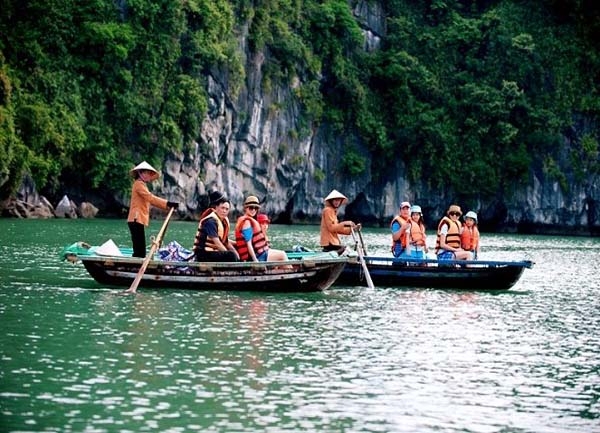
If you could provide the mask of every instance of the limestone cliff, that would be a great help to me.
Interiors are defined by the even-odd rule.
[[[211,107],[202,127],[201,141],[192,154],[174,155],[165,162],[163,183],[159,192],[186,203],[187,212],[180,215],[191,218],[206,205],[206,196],[211,189],[221,189],[231,198],[234,216],[241,212],[244,195],[253,194],[265,201],[263,209],[277,221],[289,223],[318,222],[323,199],[334,187],[349,196],[349,205],[341,212],[357,220],[385,225],[397,211],[398,204],[404,200],[414,201],[423,207],[429,226],[433,225],[455,198],[426,189],[426,178],[422,184],[411,184],[405,179],[403,163],[390,160],[390,175],[381,181],[374,181],[369,169],[359,178],[347,178],[341,174],[339,164],[343,149],[327,131],[327,125],[315,125],[307,136],[297,136],[300,105],[293,94],[295,86],[301,85],[299,78],[289,85],[274,82],[269,89],[264,89],[262,67],[265,61],[265,53],[245,58],[246,76],[245,86],[236,98],[232,99],[226,82],[216,74],[208,78],[208,91]],[[501,192],[492,200],[479,202],[474,208],[480,215],[482,228],[487,230],[596,234],[600,232],[598,176],[590,173],[584,182],[571,180],[562,184],[532,167],[529,184],[516,191]],[[365,50],[376,49],[381,36],[385,34],[385,18],[380,8],[372,2],[359,1],[353,9],[365,36]],[[239,45],[245,56],[246,35],[242,30]],[[566,155],[561,164],[569,165]],[[368,158],[368,151],[361,149]]]

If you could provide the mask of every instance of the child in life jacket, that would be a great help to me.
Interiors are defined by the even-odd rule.
[[[462,233],[461,231],[461,245],[464,250],[471,252],[472,256],[472,259],[477,260],[478,258],[480,247],[480,241],[479,243],[480,236],[477,224],[478,224],[477,214],[472,211],[468,211],[465,217]]]
[[[417,205],[413,205],[410,209],[410,216],[409,227],[406,231],[406,247],[404,255],[412,258],[425,259],[428,249],[426,243],[426,236],[421,207]]]

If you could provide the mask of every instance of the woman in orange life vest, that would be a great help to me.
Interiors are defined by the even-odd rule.
[[[350,220],[339,222],[337,215],[339,207],[348,201],[347,197],[342,194],[334,188],[324,200],[324,208],[321,215],[320,238],[320,245],[324,252],[335,251],[342,255],[346,247],[341,244],[338,234],[350,235],[352,229],[357,230],[361,230],[361,224],[356,224]]]
[[[471,252],[473,259],[477,261],[480,249],[480,244],[479,242],[480,236],[477,224],[478,224],[477,214],[472,211],[468,211],[465,216],[465,220],[462,233],[461,234],[461,245],[464,250]]]
[[[215,191],[209,194],[209,208],[202,213],[195,238],[193,250],[197,261],[212,262],[218,262],[239,261],[239,255],[228,238],[230,226],[228,216],[230,208],[230,201],[219,192]]]
[[[451,205],[448,210],[446,215],[439,222],[437,231],[436,252],[438,260],[469,260],[471,257],[471,253],[462,249],[460,237],[462,227],[459,219],[462,214],[460,207],[456,205]]]
[[[392,235],[392,248],[391,246],[392,253],[396,258],[403,254],[404,250],[406,247],[406,237],[405,233],[409,226],[410,218],[410,212],[411,204],[407,201],[401,202],[399,215],[396,215],[390,224]]]
[[[257,197],[252,195],[247,197],[244,203],[244,214],[238,218],[235,229],[236,248],[242,261],[281,261],[288,260],[287,254],[283,251],[269,248],[266,236],[259,223],[255,218],[260,208],[260,204]]]
[[[409,223],[409,227],[406,231],[406,239],[405,241],[407,246],[402,256],[407,256],[412,258],[425,259],[428,251],[426,243],[426,236],[421,207],[417,205],[413,205],[410,210],[411,219]]]
[[[264,233],[267,244],[267,246],[271,247],[271,244],[268,238],[268,234],[267,234],[270,222],[269,216],[263,213],[261,213],[257,215],[257,220],[260,225],[263,232]]]
[[[130,170],[130,174],[134,179],[131,196],[130,206],[127,220],[133,246],[133,257],[146,257],[146,251],[145,226],[149,225],[149,216],[150,206],[157,207],[163,209],[173,208],[178,209],[178,203],[168,201],[152,194],[147,187],[146,182],[151,182],[158,179],[160,175],[158,171],[145,161],[144,161]]]

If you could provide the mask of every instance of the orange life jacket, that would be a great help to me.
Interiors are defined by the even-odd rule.
[[[471,251],[476,251],[479,243],[479,232],[478,228],[475,224],[470,228],[465,225],[461,234],[461,245],[464,250]]]
[[[446,236],[446,244],[454,248],[461,248],[461,240],[460,236],[461,232],[461,225],[460,221],[454,221],[445,215],[440,221],[438,225],[437,233],[437,237],[435,251],[437,255],[440,249],[440,232],[443,225],[448,225],[448,232]]]
[[[406,236],[402,235],[398,241],[393,240],[391,247],[391,250],[394,251],[396,245],[400,244],[400,245],[402,249],[406,248]],[[398,215],[393,218],[393,219],[390,224],[391,229],[395,221],[396,222],[400,225],[400,228],[410,220],[406,219],[399,215]]]
[[[250,221],[253,232],[251,243],[257,257],[267,249],[267,241],[264,233],[259,223],[253,217],[243,215],[237,221],[235,231],[236,248],[240,257],[240,260],[245,261],[251,259],[249,252],[247,243],[242,233],[242,228],[245,222],[246,221]]]
[[[425,236],[425,228],[423,224],[419,224],[417,223],[411,222],[410,231],[410,239],[412,244],[418,246],[424,246],[426,242],[425,241],[426,237]]]
[[[228,218],[221,220],[217,214],[212,210],[209,214],[207,209],[202,215],[204,217],[200,219],[194,243],[194,249],[198,249],[206,251],[218,251],[218,246],[207,237],[201,230],[203,223],[210,218],[213,218],[217,224],[218,236],[224,246],[228,246],[228,236],[230,227]]]

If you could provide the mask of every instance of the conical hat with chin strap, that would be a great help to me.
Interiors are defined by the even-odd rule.
[[[329,200],[338,199],[342,199],[342,205],[346,203],[348,201],[347,197],[338,191],[334,189],[329,194],[324,200],[324,202],[328,202]]]
[[[130,175],[135,178],[135,173],[138,171],[144,170],[148,171],[153,172],[153,174],[150,180],[153,181],[159,178],[160,177],[160,173],[153,167],[148,163],[144,160],[143,162],[139,164],[132,169],[130,171]]]

